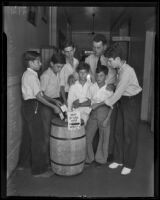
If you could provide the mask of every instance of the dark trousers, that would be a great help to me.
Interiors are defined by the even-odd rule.
[[[48,167],[47,162],[47,148],[45,143],[44,128],[42,122],[40,112],[41,106],[40,102],[39,104],[36,100],[28,100],[23,102],[22,107],[22,112],[24,119],[24,126],[21,145],[20,146],[19,162],[18,164],[23,167],[27,158],[28,159],[30,160],[31,167],[31,171],[33,175],[42,173],[46,171]],[[37,109],[37,113],[35,113],[36,107]]]
[[[113,158],[114,162],[120,163],[124,164],[125,167],[131,168],[131,169],[135,167],[137,155],[137,146],[138,130],[140,111],[140,106],[139,95],[134,95],[136,96],[128,97],[122,96],[121,98],[115,106],[116,107],[112,117],[111,127],[112,129],[110,133],[110,143],[109,148],[110,153],[113,152]]]
[[[60,118],[59,117],[58,115],[54,113],[54,110],[47,106],[43,105],[42,104],[41,112],[41,116],[43,124],[44,129],[45,143],[47,147],[47,162],[49,166],[50,164],[50,138],[51,124],[51,120],[56,117]],[[61,99],[57,98],[55,99],[59,100]]]

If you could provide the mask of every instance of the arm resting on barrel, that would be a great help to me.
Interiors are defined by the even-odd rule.
[[[44,98],[48,101],[57,105],[58,106],[62,106],[62,103],[59,101],[53,98],[50,98],[48,95],[47,97],[44,93]]]
[[[61,113],[61,109],[58,107],[54,105],[45,99],[42,92],[39,92],[36,96],[37,100],[41,102],[43,104],[53,109],[55,113],[59,113],[57,114]]]

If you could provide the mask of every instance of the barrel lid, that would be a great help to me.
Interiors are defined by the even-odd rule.
[[[51,122],[52,125],[62,127],[68,127],[68,122],[64,122],[66,121],[59,119],[61,118],[56,117],[52,119]],[[81,126],[84,125],[84,121],[85,120],[81,119]]]

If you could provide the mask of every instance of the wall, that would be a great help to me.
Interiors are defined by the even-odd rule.
[[[65,7],[57,7],[57,46],[58,48],[62,48],[63,44],[66,39],[71,39],[71,25],[69,21],[69,19],[66,12],[65,11]]]
[[[129,28],[127,31],[130,37],[129,50],[129,58],[128,63],[135,69],[140,86],[144,89],[142,91],[142,95],[141,116],[141,120],[149,121],[153,121],[153,114],[154,116],[153,109],[153,98],[151,101],[150,96],[154,97],[154,94],[153,94],[149,96],[149,88],[146,87],[152,87],[151,91],[153,91],[153,86],[152,82],[154,81],[149,82],[151,78],[153,80],[154,80],[153,76],[154,70],[151,70],[152,74],[151,73],[152,77],[148,77],[150,76],[144,62],[146,53],[145,45],[146,41],[146,31],[154,31],[155,29],[155,7],[133,7],[131,8],[127,8],[123,15],[120,17],[122,18],[117,21],[117,23],[113,29],[111,35],[119,35],[125,32],[125,29],[123,29],[123,25],[127,23],[129,24]],[[149,61],[146,65],[153,69],[154,68],[154,64]],[[149,115],[147,114],[152,115],[152,116],[147,116]],[[146,77],[145,73],[146,75],[147,73],[147,79]]]
[[[24,68],[22,62],[22,53],[30,48],[39,48],[44,45],[49,45],[49,26],[47,22],[47,24],[41,20],[41,8],[38,9],[39,17],[37,20],[37,26],[33,26],[32,24],[27,21],[27,7],[12,7],[6,6],[8,7],[4,7],[3,14],[4,12],[4,31],[7,36],[7,178],[10,176],[17,164],[22,131],[21,108],[21,89],[20,84],[21,76],[24,71]]]
[[[151,130],[154,131],[153,122],[154,124],[154,69],[154,49],[155,21],[155,10],[154,6],[149,8],[145,8],[145,10],[138,8],[131,14],[135,16],[132,20],[131,33],[131,55],[130,61],[131,65],[135,68],[138,78],[139,82],[142,87],[142,91],[141,112],[141,120],[148,122],[151,126]]]

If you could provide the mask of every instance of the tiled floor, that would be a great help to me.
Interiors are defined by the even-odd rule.
[[[108,164],[100,167],[98,167],[95,165],[85,168],[82,174],[76,176],[66,177],[55,175],[49,178],[33,178],[30,174],[29,168],[23,171],[16,171],[8,182],[7,187],[7,196],[33,196],[72,197],[86,196],[87,197],[149,197],[154,196],[154,137],[153,139],[154,134],[150,132],[149,126],[145,123],[141,123],[139,131],[139,142],[138,157],[136,167],[130,175],[124,176],[120,175],[121,167],[113,170],[108,168]]]

